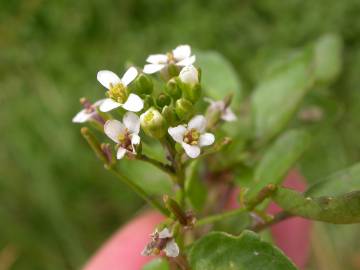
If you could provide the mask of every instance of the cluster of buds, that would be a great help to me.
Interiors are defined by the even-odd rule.
[[[208,117],[201,115],[196,115],[194,106],[201,98],[200,71],[193,65],[197,59],[192,53],[189,45],[180,45],[167,54],[155,54],[149,56],[143,70],[135,67],[130,67],[121,78],[112,71],[104,70],[98,71],[97,80],[107,89],[106,94],[107,98],[98,101],[92,104],[86,99],[80,99],[84,109],[73,118],[73,122],[80,123],[91,121],[102,125],[106,135],[116,143],[117,153],[117,159],[137,154],[136,150],[140,144],[140,126],[146,135],[161,140],[166,136],[170,136],[173,140],[181,146],[188,157],[195,158],[200,155],[202,147],[213,145],[216,136],[206,131],[209,121]],[[223,101],[211,101],[208,111],[219,113],[222,120],[227,121],[232,121],[236,118],[227,104]],[[122,123],[114,118],[109,112],[117,109],[125,112]],[[154,80],[160,81],[159,77],[164,81],[162,89],[155,89]],[[157,71],[161,77],[153,76]]]

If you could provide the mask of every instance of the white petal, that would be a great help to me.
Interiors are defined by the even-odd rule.
[[[140,143],[140,136],[136,134],[132,134],[131,140],[131,144],[134,145],[136,145]]]
[[[172,235],[169,230],[168,228],[164,228],[160,233],[159,231],[159,238],[161,239],[165,238],[169,238],[173,236]]]
[[[111,111],[112,110],[121,106],[121,104],[117,102],[112,99],[108,98],[109,99],[105,99],[101,105],[99,107],[100,111],[105,112]]]
[[[202,99],[206,102],[210,103],[210,105],[216,102],[212,99],[208,97],[205,97]]]
[[[143,72],[147,74],[152,74],[157,72],[163,69],[166,66],[163,64],[146,64],[143,69]]]
[[[97,107],[101,105],[106,99],[101,99],[99,100],[94,103],[93,104],[94,107]]]
[[[154,55],[149,55],[147,59],[146,58],[146,62],[153,64],[166,64],[168,60],[168,59],[167,55],[163,54],[152,54]]]
[[[134,67],[130,67],[125,73],[122,78],[121,80],[124,85],[126,86],[128,85],[135,79],[138,74],[138,72],[136,68]]]
[[[117,143],[119,142],[118,137],[119,139],[119,135],[124,133],[126,128],[120,121],[114,119],[106,121],[104,128],[104,130],[105,134],[115,142]]]
[[[97,73],[97,79],[102,85],[108,89],[110,88],[110,84],[114,85],[120,83],[121,83],[121,81],[120,79],[114,72],[106,70],[102,70]]]
[[[118,151],[117,152],[117,159],[122,159],[127,151],[125,148],[119,147]]]
[[[187,130],[185,126],[181,125],[177,125],[179,126],[173,127],[168,128],[168,132],[169,134],[176,142],[181,143],[183,142],[184,135],[186,131]]]
[[[192,65],[188,65],[190,66],[186,66],[181,69],[179,76],[180,79],[183,83],[193,85],[198,83],[199,81],[198,74],[198,70]]]
[[[143,101],[138,95],[134,94],[130,94],[127,100],[122,106],[125,110],[131,111],[133,112],[137,112],[142,110],[144,106],[144,102]]]
[[[166,256],[171,257],[177,257],[179,254],[179,248],[177,244],[174,239],[170,239],[172,240],[168,241],[164,249]]]
[[[185,66],[194,64],[196,60],[196,56],[194,54],[193,56],[186,58],[176,63],[176,65],[181,66]]]
[[[189,45],[180,45],[173,50],[173,55],[176,61],[180,61],[186,58],[190,57],[191,53],[191,49]]]
[[[138,116],[134,113],[132,112],[128,112],[124,115],[123,120],[123,122],[126,128],[132,133],[138,134],[140,130],[140,120]]]
[[[221,114],[221,119],[224,119],[222,120],[229,122],[238,120],[236,116],[230,108],[226,108],[222,115]]]
[[[93,113],[87,113],[85,109],[83,110],[82,110],[76,114],[72,120],[73,123],[83,123],[87,121],[91,118],[92,114]]]
[[[190,120],[188,125],[188,129],[195,129],[201,133],[205,131],[206,124],[206,120],[204,116],[202,115],[196,115]]]
[[[205,133],[201,135],[200,136],[199,141],[199,145],[200,147],[205,146],[211,145],[213,144],[215,140],[215,136],[211,133]]]
[[[199,156],[200,152],[200,147],[195,145],[190,145],[183,142],[182,145],[182,146],[184,149],[187,155],[191,158],[195,158]]]

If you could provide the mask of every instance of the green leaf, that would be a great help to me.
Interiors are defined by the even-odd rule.
[[[185,190],[187,197],[189,200],[194,209],[199,211],[202,210],[207,198],[207,189],[204,184],[201,180],[199,167],[200,163],[196,161],[194,161],[190,166],[187,172],[187,178],[185,184]]]
[[[345,224],[360,223],[360,191],[356,191],[333,197],[327,196],[314,198],[310,197],[306,197],[302,194],[294,190],[283,188],[279,188],[272,194],[272,199],[281,207],[286,211],[296,216],[300,216],[308,219],[337,224]]]
[[[234,94],[233,104],[239,104],[241,99],[241,84],[235,71],[233,67],[229,61],[217,52],[213,51],[208,51],[204,52],[197,52],[197,63],[201,68],[201,81],[202,85],[205,90],[207,95],[216,100],[223,99],[226,95],[230,94]]]
[[[167,261],[161,258],[156,258],[145,265],[142,269],[143,270],[168,270],[170,269],[168,264]]]
[[[315,67],[314,71],[315,75],[317,81],[322,82],[330,82],[337,78],[341,70],[342,66],[342,56],[343,44],[342,40],[338,35],[332,34],[328,34],[323,36],[316,42],[314,47],[315,53]]]
[[[306,50],[298,55],[263,79],[256,88],[252,97],[252,113],[255,136],[262,141],[267,141],[282,131],[293,116],[308,91],[313,84],[314,78],[312,71],[312,50]]]
[[[189,259],[192,270],[223,270],[227,269],[240,270],[292,270],[297,269],[294,265],[279,249],[267,242],[262,241],[258,235],[249,231],[243,231],[240,236],[236,237],[220,232],[213,232],[203,237],[194,244],[189,253]]]
[[[287,173],[294,165],[307,148],[310,139],[308,133],[302,130],[290,130],[276,140],[265,153],[263,157],[255,169],[253,183],[250,187],[246,195],[248,199],[252,199],[263,188],[269,184],[279,184],[283,180]]]
[[[334,196],[358,190],[360,190],[360,163],[357,163],[352,166],[343,170],[338,171],[323,179],[319,181],[310,187],[306,193],[306,195],[313,196],[323,196],[327,195]]]

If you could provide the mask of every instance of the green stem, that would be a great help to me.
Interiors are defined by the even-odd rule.
[[[126,176],[119,172],[117,168],[108,166],[105,165],[106,168],[112,172],[123,182],[129,187],[137,194],[143,199],[147,202],[153,207],[157,209],[163,214],[168,217],[170,216],[170,215],[169,211],[158,202],[154,199],[145,191],[139,186],[129,179]]]
[[[174,174],[174,171],[172,167],[161,162],[151,158],[147,156],[142,154],[138,154],[137,156],[136,154],[136,159],[144,161],[149,163],[153,165],[171,176],[175,175]]]
[[[195,227],[199,227],[204,225],[209,224],[222,220],[226,218],[231,217],[238,215],[247,211],[247,208],[239,208],[234,210],[225,212],[223,213],[217,214],[210,216],[204,218],[197,221],[195,225]]]

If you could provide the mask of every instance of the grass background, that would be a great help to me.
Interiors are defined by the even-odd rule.
[[[0,265],[9,265],[6,269],[78,269],[102,242],[117,228],[138,211],[142,204],[126,187],[112,178],[96,160],[80,136],[78,126],[71,124],[71,118],[79,109],[78,97],[85,96],[96,99],[103,95],[103,90],[96,80],[96,71],[104,68],[121,72],[129,59],[141,66],[147,54],[169,50],[178,44],[187,43],[199,50],[216,50],[225,55],[234,66],[240,78],[245,96],[251,92],[266,60],[292,48],[302,47],[327,32],[338,33],[344,39],[344,63],[341,77],[328,89],[323,89],[309,98],[307,102],[322,105],[335,113],[335,118],[314,129],[315,144],[302,163],[303,173],[310,179],[322,177],[355,162],[360,156],[360,2],[356,0],[256,0],[198,0],[194,1],[132,0],[80,0],[76,1],[14,0],[0,2],[0,247]],[[347,245],[327,232],[329,228],[321,227],[318,240],[323,244],[329,242],[335,254],[351,243],[350,259],[339,260],[339,269],[360,269],[358,245],[352,240],[356,226],[340,230],[350,230]],[[331,269],[321,265],[321,254],[314,255],[315,269]],[[327,267],[338,267],[334,264]]]

